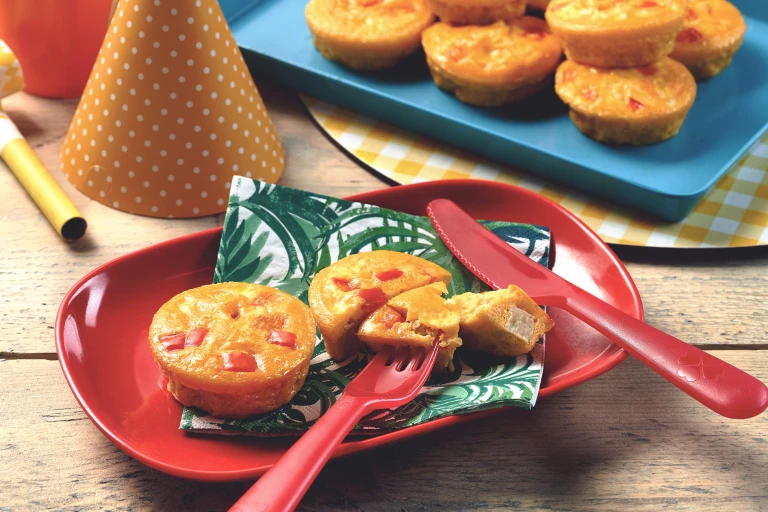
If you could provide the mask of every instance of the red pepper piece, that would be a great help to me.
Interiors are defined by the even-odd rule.
[[[383,271],[376,274],[376,278],[381,281],[388,281],[399,278],[403,275],[403,271],[398,269],[393,269],[389,270]]]
[[[699,31],[694,28],[690,27],[681,31],[677,36],[676,41],[680,43],[688,44],[697,42],[703,40],[703,35]]]
[[[567,83],[571,82],[575,78],[576,74],[573,70],[567,70],[563,72],[562,77],[562,83]]]
[[[360,0],[358,4],[364,7],[368,7],[376,5],[382,2],[382,0]]]
[[[370,288],[368,289],[360,289],[357,293],[364,302],[364,310],[371,311],[386,303],[388,299],[387,295],[379,288]]]
[[[165,336],[159,338],[159,340],[164,346],[166,350],[171,351],[180,350],[184,348],[185,346],[186,333],[178,333],[174,334]]]
[[[191,347],[189,346],[197,347],[201,346],[202,343],[209,330],[210,329],[204,328],[195,328],[191,330],[187,335],[185,343],[185,347]]]
[[[583,94],[586,99],[591,101],[595,101],[598,99],[598,95],[596,91],[595,90],[590,88],[591,89],[586,89]]]
[[[642,75],[646,76],[650,76],[654,75],[657,71],[657,68],[651,64],[643,66],[637,67],[637,69]]]
[[[277,330],[273,330],[270,334],[268,341],[268,343],[290,348],[292,349],[296,349],[296,341],[297,337],[295,333],[290,332]]]
[[[648,0],[639,5],[641,6],[639,7],[643,8],[658,7],[659,5],[658,3],[652,0]]]
[[[686,19],[690,20],[694,20],[698,18],[698,16],[696,12],[693,8],[688,8]]]
[[[447,58],[455,62],[457,62],[465,57],[467,53],[466,49],[462,46],[453,46],[447,50],[445,54]]]
[[[405,321],[405,319],[400,313],[395,310],[391,308],[387,308],[383,316],[382,320],[385,326],[390,329],[397,323],[401,323]]]
[[[250,354],[242,352],[229,352],[222,355],[224,363],[224,370],[228,371],[243,372],[255,372],[258,367],[254,356]]]
[[[632,110],[634,113],[640,110],[645,107],[642,103],[631,97],[629,97],[628,104],[628,105]]]
[[[255,306],[266,306],[270,302],[272,298],[275,294],[271,293],[266,293],[268,294],[259,295],[255,297],[251,300],[251,304]],[[233,315],[233,319],[235,318]],[[238,316],[239,318],[239,311]]]
[[[343,291],[348,292],[357,289],[356,283],[352,281],[340,278],[332,278],[332,280],[337,287]]]

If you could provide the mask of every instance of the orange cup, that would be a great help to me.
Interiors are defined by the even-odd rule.
[[[39,96],[71,98],[79,97],[82,93],[107,30],[113,0],[3,0],[0,4],[0,39],[4,40],[19,60],[24,76],[26,91]]]

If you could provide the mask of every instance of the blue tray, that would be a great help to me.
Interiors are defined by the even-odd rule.
[[[698,97],[679,134],[669,141],[645,147],[616,147],[599,144],[583,136],[569,120],[566,109],[551,90],[513,107],[490,109],[468,106],[434,86],[421,52],[394,68],[376,72],[353,72],[326,60],[315,49],[302,12],[308,0],[219,0],[236,38],[254,74],[263,74],[309,94],[400,127],[432,137],[630,207],[641,209],[673,222],[684,218],[700,199],[768,127],[768,3],[764,0],[733,0],[747,18],[748,29],[745,40],[732,65],[719,76],[699,84]]]

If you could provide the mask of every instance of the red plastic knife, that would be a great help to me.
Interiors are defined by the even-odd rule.
[[[739,369],[705,352],[636,319],[567,281],[523,255],[484,227],[452,201],[445,199],[436,199],[429,203],[427,212],[438,234],[453,254],[475,275],[495,289],[505,288],[512,283],[524,290],[539,304],[563,309],[593,327],[683,391],[710,409],[728,418],[741,419],[757,416],[768,407],[768,389],[762,382]]]

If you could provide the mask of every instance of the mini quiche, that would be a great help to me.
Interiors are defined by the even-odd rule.
[[[690,0],[682,31],[678,34],[671,57],[687,66],[694,76],[699,79],[715,76],[728,66],[736,52],[742,44],[746,30],[746,25],[743,17],[737,8],[726,0]]]
[[[305,17],[313,37],[314,44],[323,56],[354,69],[363,70],[389,68],[418,49],[422,30],[434,22],[434,16],[423,0],[311,0],[305,10]]]
[[[467,103],[480,106],[498,106],[525,98],[543,88],[560,61],[562,53],[560,44],[551,32],[544,21],[533,17],[523,17],[512,21],[502,21],[486,26],[454,26],[441,22],[425,30],[422,37],[422,42],[433,79],[440,88],[454,92],[458,99]]]
[[[526,5],[525,0],[427,0],[427,4],[440,20],[447,23],[459,25],[483,25],[501,21],[510,20],[520,17],[524,14]]]
[[[335,360],[342,360],[358,352],[361,346],[357,333],[360,323],[371,313],[388,302],[392,298],[406,291],[439,282],[449,284],[452,275],[440,266],[419,257],[404,253],[382,250],[349,255],[316,273],[310,285],[308,295],[310,307],[324,340],[326,351]]]
[[[448,304],[458,307],[460,314],[460,336],[467,348],[503,357],[512,357],[530,352],[540,337],[554,326],[554,322],[525,292],[516,286],[510,285],[507,289],[478,293],[464,293],[448,299]]]
[[[641,145],[663,141],[677,134],[696,97],[696,81],[686,67],[670,58],[665,58],[660,61],[646,66],[626,69],[604,69],[581,65],[571,61],[565,61],[559,67],[555,76],[555,89],[557,94],[570,108],[570,117],[582,133],[596,140],[607,143]]]
[[[552,30],[562,43],[567,58],[581,64],[599,67],[634,67],[649,64],[659,60],[672,52],[677,34],[681,30],[686,12],[686,0],[553,0],[547,8],[545,15]]]
[[[442,296],[448,292],[444,282],[439,282],[404,292],[389,300],[386,305],[379,308],[364,320],[357,332],[358,338],[376,352],[383,346],[399,346],[428,348],[436,341],[439,345],[439,350],[434,366],[434,370],[452,369],[453,352],[463,343],[459,337],[459,319],[458,307],[447,302]]]
[[[290,401],[303,384],[307,374],[316,339],[315,323],[308,307],[298,299],[280,290],[253,284],[228,282],[200,287],[180,293],[162,306],[154,317],[148,334],[154,359],[168,380],[168,390],[184,405],[198,407],[217,417],[240,418],[271,411]]]

